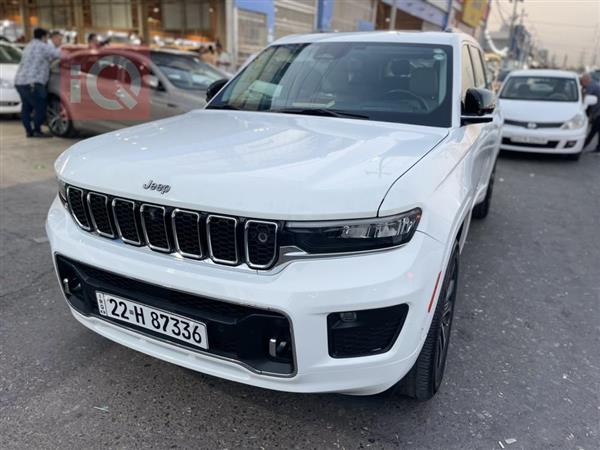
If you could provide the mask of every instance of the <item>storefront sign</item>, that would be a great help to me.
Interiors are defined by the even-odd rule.
[[[478,27],[486,11],[487,7],[487,0],[464,0],[462,15],[462,22],[474,28]]]
[[[423,20],[434,24],[440,27],[444,27],[446,20],[446,13],[437,7],[422,0],[383,0],[383,2],[393,7],[395,5],[398,9]]]

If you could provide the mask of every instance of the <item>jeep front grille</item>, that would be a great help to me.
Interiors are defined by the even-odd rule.
[[[279,224],[275,222],[212,214],[205,212],[180,209],[164,205],[151,204],[86,190],[72,186],[67,186],[67,199],[70,212],[78,225],[84,230],[111,239],[119,239],[126,244],[138,246],[146,246],[155,251],[165,253],[176,253],[186,258],[197,259],[209,258],[215,263],[235,266],[245,263],[253,269],[268,269],[276,263],[278,254],[277,235],[280,229]]]

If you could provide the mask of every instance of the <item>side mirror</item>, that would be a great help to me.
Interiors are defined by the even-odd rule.
[[[206,100],[207,102],[211,100],[224,86],[224,85],[228,83],[229,79],[220,79],[210,84],[206,92]]]
[[[159,80],[155,75],[149,74],[144,74],[142,78],[143,84],[148,87],[152,89],[159,90],[161,85]]]
[[[491,122],[493,119],[492,114],[496,107],[496,96],[493,91],[477,88],[469,88],[466,93],[464,102],[461,113],[461,125]]]
[[[594,95],[586,95],[584,98],[584,105],[587,106],[592,106],[597,104],[598,102],[598,97]]]

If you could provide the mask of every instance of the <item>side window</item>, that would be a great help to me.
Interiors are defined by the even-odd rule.
[[[470,53],[473,66],[475,79],[475,83],[476,87],[481,88],[487,87],[487,82],[486,77],[485,70],[481,56],[481,52],[476,48],[472,46],[469,46]]]
[[[462,48],[462,67],[461,71],[462,85],[462,92],[461,97],[464,102],[465,95],[468,88],[475,87],[475,80],[470,56],[468,46],[464,45]]]

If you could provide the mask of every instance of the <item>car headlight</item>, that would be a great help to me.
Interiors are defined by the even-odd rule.
[[[561,128],[566,130],[577,129],[584,127],[585,123],[585,118],[584,114],[580,113],[578,113],[572,118],[563,124]]]
[[[402,214],[379,218],[361,220],[301,222],[289,222],[285,224],[281,245],[293,245],[311,254],[334,253],[365,251],[397,246],[409,242],[416,230],[422,214],[420,207]]]
[[[10,88],[14,87],[14,85],[12,81],[7,79],[1,79],[0,77],[0,87],[5,88]]]
[[[58,178],[57,177],[58,190],[58,194],[61,201],[65,206],[67,203],[66,183],[65,182]]]

